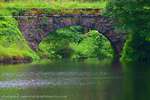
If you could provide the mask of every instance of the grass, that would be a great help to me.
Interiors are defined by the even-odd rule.
[[[37,56],[36,56],[35,52],[31,50],[24,38],[23,35],[18,28],[18,25],[16,20],[12,17],[0,17],[0,57],[3,58],[19,57],[29,57],[35,59],[39,57]]]
[[[69,0],[61,0],[57,1],[47,0],[25,0],[27,1],[21,0],[14,0],[10,2],[2,2],[1,0],[0,5],[0,15],[5,16],[10,16],[15,14],[16,16],[21,13],[23,13],[23,12],[34,8],[38,9],[42,9],[45,11],[41,13],[56,14],[61,14],[59,13],[65,14],[65,13],[67,14],[74,13],[78,14],[83,13],[89,14],[88,13],[96,14],[94,13],[100,13],[99,11],[93,12],[88,11],[90,10],[86,11],[72,10],[69,9],[104,9],[106,6],[107,2],[105,1],[86,2],[75,1]],[[40,12],[39,10],[38,12]],[[69,10],[66,10],[67,9]]]
[[[102,1],[104,2],[96,1],[98,2],[87,2],[71,1],[64,1],[66,2],[60,1],[52,2],[51,0],[43,1],[45,0],[41,1],[36,0],[24,1],[18,1],[16,0],[12,2],[1,2],[0,7],[3,8],[3,7],[6,8],[4,7],[8,8],[6,7],[12,8],[10,7],[23,8],[36,8],[34,7],[43,8],[53,8],[57,9],[62,8],[104,8],[106,6],[106,2]]]
[[[6,48],[0,45],[0,57],[5,58],[6,57],[10,58],[8,57],[31,57],[33,54],[32,53],[28,51],[28,48],[27,50],[13,47],[8,47]]]
[[[103,1],[90,2],[86,2],[72,1],[71,0],[69,1],[58,1],[46,0],[48,1],[44,0],[46,1],[42,0],[35,0],[23,1],[25,0],[21,1],[22,0],[18,1],[16,0],[12,2],[0,2],[0,8],[44,8],[59,9],[68,9],[72,8],[70,9],[75,8],[97,8],[102,9],[100,8],[105,8],[106,4],[106,2],[105,1],[101,2]]]

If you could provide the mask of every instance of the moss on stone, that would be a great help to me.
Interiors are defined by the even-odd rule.
[[[22,33],[20,31],[18,27],[18,23],[17,22],[13,17],[9,16],[1,16],[0,19],[0,56],[1,58],[20,57],[24,57],[22,58],[28,57],[32,58],[34,61],[34,59],[38,59],[38,57],[35,52],[31,50],[24,38]]]

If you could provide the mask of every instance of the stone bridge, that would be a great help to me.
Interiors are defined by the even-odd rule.
[[[21,31],[23,32],[25,37],[32,49],[36,50],[37,48],[38,50],[38,46],[42,39],[48,35],[48,33],[55,31],[60,28],[63,28],[67,26],[79,25],[82,26],[87,29],[93,29],[98,31],[104,35],[106,37],[107,37],[111,44],[114,49],[115,53],[115,59],[119,59],[124,42],[125,41],[124,34],[123,34],[116,32],[113,26],[113,21],[108,18],[103,16],[99,14],[54,14],[56,15],[48,14],[33,14],[33,15],[25,13],[24,15],[17,17]]]

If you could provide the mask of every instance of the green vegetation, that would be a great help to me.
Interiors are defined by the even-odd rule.
[[[69,12],[64,9],[83,8],[106,8],[106,14],[108,16],[113,18],[117,22],[116,27],[117,25],[117,30],[121,30],[122,32],[126,32],[128,37],[123,50],[121,60],[125,63],[134,62],[143,63],[150,63],[150,54],[149,56],[150,48],[150,14],[150,9],[149,1],[141,1],[109,0],[111,1],[105,0],[89,0],[85,2],[85,0],[29,0],[25,1],[15,0],[9,1],[11,0],[5,0],[0,2],[0,16],[1,14],[0,21],[0,53],[1,57],[21,56],[21,57],[28,56],[26,57],[38,58],[35,52],[30,49],[21,33],[18,28],[17,21],[11,16],[14,14],[24,13],[24,11],[29,10],[33,8],[43,8],[45,13],[53,13],[57,12],[62,13],[76,13],[71,11]],[[64,58],[76,60],[82,59],[95,58],[100,60],[105,58],[108,59],[113,59],[113,54],[111,49],[110,43],[106,42],[108,40],[102,35],[98,35],[98,32],[94,31],[93,30],[85,34],[83,30],[79,25],[74,27],[69,27],[62,29],[58,30],[54,33],[50,33],[48,37],[43,40],[40,44],[38,53],[40,57],[48,58],[53,59],[60,59]],[[9,14],[9,17],[2,17]],[[35,13],[34,11],[31,13]]]
[[[73,58],[78,58],[76,59],[85,58],[98,58],[100,60],[105,60],[103,59],[112,60],[113,58],[113,51],[110,43],[103,35],[98,32],[94,30],[92,30],[90,31],[84,35],[84,37],[79,43],[75,43],[71,44],[71,47],[74,49],[75,53],[73,56]]]
[[[50,0],[48,1],[44,0],[46,1],[42,0],[44,1],[40,0],[41,1],[37,0],[32,0],[26,1],[22,0],[21,2],[21,0],[17,1],[18,0],[11,2],[7,2],[1,3],[1,7],[12,8],[50,8],[55,9],[68,8],[72,8],[70,9],[75,8],[104,8],[106,4],[106,2],[102,2],[98,1],[94,2],[90,3],[92,2],[87,2],[71,1],[64,1],[66,2],[62,1],[58,1],[54,2]]]
[[[61,53],[62,49],[65,49],[62,51],[66,51],[66,55],[65,53],[64,56],[69,56],[72,50],[73,49],[71,49],[69,43],[76,41],[75,42],[81,41],[80,40],[82,37],[78,34],[82,34],[82,30],[84,30],[80,27],[70,27],[68,28],[60,29],[53,33],[49,33],[49,36],[42,41],[39,46],[40,52],[41,55],[43,56],[47,56],[49,58],[60,58],[62,57],[58,54]],[[71,50],[70,51],[68,51],[70,47]],[[65,50],[66,49],[68,50]]]
[[[106,42],[107,40],[103,35],[99,35],[99,33],[95,31],[91,31],[87,33],[84,33],[83,28],[79,27],[80,26],[69,27],[62,29],[56,31],[56,32],[52,33],[40,43],[39,47],[39,51],[37,53],[32,50],[28,45],[27,41],[24,38],[23,34],[19,30],[17,21],[13,17],[14,14],[17,15],[33,8],[42,8],[44,12],[49,13],[54,13],[58,12],[65,13],[79,13],[72,10],[66,12],[65,8],[66,9],[85,8],[93,8],[97,9],[101,8],[105,8],[106,4],[106,1],[96,0],[92,1],[90,0],[85,2],[84,0],[68,0],[59,0],[55,1],[51,0],[29,0],[25,1],[17,0],[5,0],[0,2],[0,33],[0,56],[2,59],[4,58],[19,57],[17,58],[23,57],[21,58],[29,57],[33,59],[39,59],[39,56],[44,58],[55,59],[69,59],[76,60],[85,59],[89,59],[89,58],[101,60],[105,58],[111,60],[112,60],[113,56],[113,51],[110,45],[110,43]],[[31,13],[35,13],[33,12],[31,11]]]
[[[78,60],[82,60],[94,58],[94,59],[103,60],[107,59],[108,60],[112,60],[113,58],[113,51],[111,46],[107,39],[101,34],[96,31],[92,30],[87,33],[84,33],[83,29],[79,26],[73,26],[71,27],[67,27],[63,29],[60,29],[53,33],[50,33],[49,36],[42,41],[39,46],[39,53],[41,57],[44,57],[52,59],[67,59]]]
[[[11,17],[0,17],[0,57],[3,58],[9,57],[7,58],[16,57],[30,57],[34,59],[36,59],[39,57],[34,53],[36,52],[33,52],[27,44],[27,43],[22,35],[23,34],[19,31],[17,23],[15,19],[10,16]]]
[[[150,4],[149,0],[143,0],[139,1],[135,0],[113,0],[111,1],[110,1],[107,7],[107,14],[116,20],[117,20],[117,26],[123,31],[127,32],[128,34],[128,39],[124,47],[123,53],[121,58],[122,62],[127,63],[133,62],[136,63],[146,63],[144,64],[150,63],[150,25]]]
[[[42,13],[54,14],[59,13],[79,13],[77,12],[70,9],[73,9],[83,8],[86,9],[84,8],[88,9],[86,8],[98,9],[105,8],[106,6],[106,1],[104,1],[99,0],[92,2],[92,3],[88,1],[86,2],[85,2],[78,0],[74,1],[76,0],[56,0],[58,1],[50,0],[25,0],[27,1],[21,0],[12,0],[8,2],[1,1],[0,4],[0,13],[6,16],[13,15],[11,14],[15,15],[19,15],[20,13],[24,13],[24,11],[30,11],[32,9],[36,9],[37,13],[41,13],[42,12],[37,9],[42,9],[43,11]],[[80,13],[84,13],[82,12],[81,12]],[[33,11],[32,13],[34,13]],[[88,13],[87,11],[86,13]],[[66,10],[67,9],[69,10]]]

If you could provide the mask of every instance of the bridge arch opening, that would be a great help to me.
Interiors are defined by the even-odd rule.
[[[23,17],[18,17],[19,25],[21,30],[24,34],[27,40],[28,42],[29,40],[29,44],[33,50],[37,50],[40,42],[44,39],[43,38],[47,36],[49,34],[47,33],[53,32],[58,29],[70,26],[77,26],[79,25],[88,29],[91,29],[96,30],[104,35],[110,42],[113,48],[115,53],[114,60],[117,60],[114,62],[119,62],[119,60],[122,48],[125,41],[125,34],[116,33],[113,27],[113,22],[108,18],[101,15],[94,15],[80,14],[76,15],[72,14],[67,14],[65,15],[39,15]]]
[[[51,58],[51,59],[56,58],[67,58],[75,60],[85,60],[89,59],[104,60],[112,61],[114,58],[114,51],[111,43],[108,38],[96,30],[89,29],[85,27],[79,25],[73,26],[69,25],[71,26],[65,26],[64,28],[60,28],[55,31],[51,32],[49,32],[47,36],[41,41],[39,45],[39,49],[41,56]],[[46,51],[45,49],[46,47]]]

